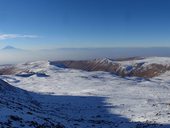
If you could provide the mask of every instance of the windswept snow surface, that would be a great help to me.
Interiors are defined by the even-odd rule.
[[[137,59],[139,58],[135,59],[135,58],[133,59],[120,61],[114,60],[107,58],[100,59],[96,59],[97,62],[102,63],[120,63],[122,65],[132,65],[138,63],[144,63],[146,65],[155,64],[170,65],[170,57],[147,57],[145,58],[141,58]]]
[[[169,66],[170,64],[170,57],[146,57],[148,58],[138,59],[140,60],[136,59],[138,60],[123,61],[116,61],[119,63],[123,65],[133,65],[138,63],[142,63],[146,66],[150,65],[151,64],[158,64],[165,65]]]
[[[136,59],[135,58],[133,59],[120,61],[108,59],[109,58],[97,59],[95,61],[102,64],[115,64],[115,63],[119,64],[121,68],[128,68],[130,71],[132,67],[133,69],[134,67],[135,66],[140,65],[144,68],[145,68],[152,65],[152,64],[156,64],[166,66],[168,66],[166,67],[170,66],[170,57],[148,57],[144,58]]]
[[[80,70],[61,68],[50,65],[48,61],[41,61],[24,64],[20,64],[16,66],[22,69],[27,69],[33,72],[40,72],[46,75],[39,76],[35,74],[30,76],[26,77],[11,75],[5,76],[1,76],[1,78],[12,85],[23,89],[29,91],[36,92],[37,95],[33,93],[32,95],[43,107],[50,116],[65,126],[70,128],[74,127],[80,128],[95,127],[104,128],[102,127],[112,128],[116,127],[123,128],[141,128],[145,127],[149,128],[160,127],[170,127],[170,73],[153,78],[149,80],[144,79],[136,77],[128,77],[122,78],[112,74],[105,72],[98,71],[96,72],[88,72]],[[158,62],[162,63],[162,62],[170,64],[170,61],[160,61],[160,57]],[[148,61],[152,61],[152,59],[148,59]]]

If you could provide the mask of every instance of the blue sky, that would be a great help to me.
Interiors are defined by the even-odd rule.
[[[40,49],[64,47],[136,47],[166,46],[170,46],[170,0],[0,0],[0,47],[7,45],[11,45],[16,47],[28,49]]]

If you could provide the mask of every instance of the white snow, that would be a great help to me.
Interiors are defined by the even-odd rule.
[[[45,110],[51,114],[55,119],[62,123],[67,127],[79,127],[83,128],[90,127],[112,127],[127,128],[132,127],[136,128],[138,126],[138,122],[144,122],[140,124],[145,126],[145,122],[163,124],[157,127],[170,127],[170,73],[168,72],[158,77],[153,78],[149,80],[144,79],[135,77],[130,77],[122,78],[109,73],[100,71],[94,72],[88,72],[80,70],[68,69],[60,68],[50,65],[49,65],[48,61],[41,61],[24,64],[19,64],[18,68],[24,69],[28,69],[35,72],[42,72],[49,75],[49,77],[38,77],[37,75],[33,75],[29,77],[22,77],[11,75],[5,76],[1,76],[2,79],[14,86],[30,91],[35,92],[41,95],[33,95],[34,98],[41,103]],[[145,62],[145,64],[154,63],[170,65],[170,58],[154,57],[150,58],[147,58],[143,60],[128,61],[118,62],[124,65],[129,65],[134,63],[138,63]],[[152,125],[147,127],[153,127]]]
[[[144,65],[142,66],[147,66],[151,64],[158,64],[165,65],[169,66],[170,64],[170,57],[145,57],[147,58],[139,59],[129,60],[119,61],[113,60],[106,58],[98,59],[94,60],[99,63],[114,63],[112,64],[116,63],[121,65],[122,66],[128,66],[126,65],[135,66],[137,64],[143,63]]]
[[[170,57],[147,57],[147,58],[136,60],[121,61],[115,61],[123,65],[132,65],[142,63],[144,63],[145,66],[152,64],[159,64],[166,65],[170,65]]]

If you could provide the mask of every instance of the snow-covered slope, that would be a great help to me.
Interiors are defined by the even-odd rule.
[[[120,76],[132,76],[145,77],[149,78],[157,76],[165,72],[170,70],[170,58],[166,57],[149,57],[147,58],[135,57],[133,58],[127,58],[114,60],[106,58],[102,59],[97,59],[89,61],[54,61],[50,63],[53,65],[62,65],[65,67],[76,69],[79,69],[89,71],[105,71],[109,72],[114,73]]]
[[[47,113],[45,113],[39,102],[32,97],[33,94],[31,93],[10,85],[6,82],[2,80],[0,80],[0,126],[1,128],[5,128],[10,127],[8,128],[17,127],[15,128],[24,127],[41,127],[56,126],[61,126],[54,121],[49,118]]]
[[[22,89],[33,92],[28,95],[37,102],[40,107],[39,112],[34,112],[34,115],[40,115],[39,117],[47,116],[50,121],[56,125],[60,122],[62,124],[67,128],[88,128],[94,127],[101,128],[145,128],[143,127],[152,128],[156,127],[159,128],[170,128],[170,118],[169,114],[170,112],[169,108],[170,98],[170,79],[168,76],[168,71],[166,74],[149,79],[145,79],[137,77],[124,77],[124,78],[111,74],[107,72],[100,71],[96,71],[90,72],[65,68],[60,68],[50,64],[48,61],[41,61],[37,62],[34,62],[23,64],[16,65],[16,68],[25,71],[19,74],[4,75],[0,78],[7,82],[16,87],[22,88]],[[27,114],[24,107],[23,117],[21,118],[27,117]],[[130,63],[126,62],[119,61],[120,64],[125,65]],[[29,75],[31,71],[33,74]],[[142,63],[141,62],[134,62],[136,63]],[[25,96],[21,97],[24,98]]]
[[[130,59],[126,58],[122,59],[117,59],[113,60],[108,58],[96,59],[95,60],[96,62],[103,63],[119,63],[123,65],[133,65],[137,63],[145,63],[145,66],[152,64],[157,64],[168,65],[169,67],[170,63],[170,57],[149,57],[143,58],[145,57],[141,58],[143,57],[139,58],[128,58]]]

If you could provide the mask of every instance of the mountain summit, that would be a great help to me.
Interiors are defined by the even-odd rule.
[[[4,50],[15,50],[19,49],[12,46],[8,46],[10,45],[6,46],[3,48],[1,49]]]

